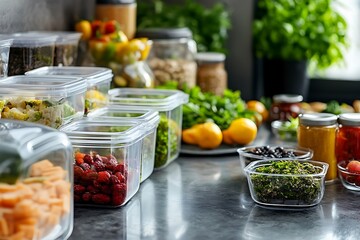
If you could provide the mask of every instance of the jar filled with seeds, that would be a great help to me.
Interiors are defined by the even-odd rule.
[[[197,51],[196,43],[192,38],[192,32],[187,28],[153,28],[149,29],[142,29],[137,32],[136,36],[141,38],[145,37],[154,41],[147,61],[155,77],[155,85],[157,86],[162,85],[169,81],[174,81],[178,82],[179,89],[186,85],[188,87],[192,87],[196,85],[196,81],[197,65],[195,61],[195,55]]]
[[[197,74],[197,83],[203,92],[211,92],[217,95],[222,95],[224,91],[227,87],[227,73],[224,67],[225,55],[221,53],[209,52],[202,53],[198,53],[196,56],[196,60],[198,65]]]

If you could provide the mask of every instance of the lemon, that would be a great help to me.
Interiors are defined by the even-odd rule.
[[[241,145],[246,145],[252,142],[256,138],[257,134],[257,127],[255,123],[251,120],[246,118],[239,118],[232,121],[228,129],[229,134],[232,140]]]

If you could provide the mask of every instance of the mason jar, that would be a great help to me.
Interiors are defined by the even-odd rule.
[[[273,103],[270,110],[270,116],[271,120],[281,120],[285,121],[290,119],[291,118],[296,118],[301,112],[301,108],[300,104],[303,100],[303,98],[301,95],[291,94],[279,94],[273,96]]]
[[[147,38],[153,41],[152,49],[147,60],[152,71],[155,77],[155,84],[156,86],[164,84],[169,81],[174,81],[178,82],[180,88],[184,86],[192,87],[196,85],[197,65],[195,59],[195,55],[197,51],[196,43],[192,38],[192,33],[190,29],[186,28],[150,28],[148,29],[138,30],[136,36],[140,38]]]
[[[335,144],[337,129],[337,116],[333,114],[325,113],[310,113],[308,114],[303,114],[299,115],[298,141],[298,145],[301,147],[309,148],[313,150],[313,160],[318,161],[325,162],[329,164],[328,171],[326,175],[326,180],[328,181],[333,180],[337,178],[337,162],[335,152]]]

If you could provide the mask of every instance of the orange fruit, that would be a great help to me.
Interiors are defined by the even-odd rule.
[[[91,38],[92,34],[92,27],[90,22],[86,20],[79,21],[81,22],[76,23],[75,28],[76,31],[82,33],[81,40],[89,40]]]
[[[248,101],[246,105],[247,105],[247,109],[254,111],[262,115],[262,121],[266,121],[268,117],[269,114],[265,106],[262,102],[255,100],[252,100]]]
[[[182,133],[182,138],[183,142],[187,143],[188,144],[197,145],[198,139],[197,140],[198,133],[197,126],[199,126],[200,125],[196,125],[188,129],[183,130]]]
[[[257,132],[257,127],[255,123],[251,120],[246,118],[239,118],[232,121],[228,129],[231,139],[235,141],[237,143],[241,145],[245,145],[250,143],[256,138]]]
[[[223,142],[226,144],[231,145],[235,144],[234,140],[232,140],[232,138],[230,136],[229,130],[227,129],[222,131],[223,137]]]
[[[197,137],[198,141],[197,143],[200,148],[209,149],[213,149],[218,147],[222,143],[223,137],[222,132],[219,126],[216,124],[212,122],[206,122],[196,127],[197,133],[198,133]]]

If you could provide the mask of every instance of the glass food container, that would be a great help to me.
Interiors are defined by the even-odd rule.
[[[206,52],[202,53],[197,53],[196,56],[197,66],[198,64],[197,71],[197,84],[203,92],[211,92],[217,95],[222,95],[227,87],[227,73],[224,67],[225,54],[212,52]]]
[[[150,110],[135,110],[123,109],[117,106],[109,106],[102,108],[98,109],[88,114],[88,117],[94,119],[100,119],[118,121],[125,122],[135,122],[139,124],[143,124],[143,129],[145,136],[142,141],[142,149],[141,164],[140,181],[142,182],[146,180],[152,173],[154,169],[155,155],[156,132],[159,122],[159,116],[158,112]]]
[[[8,73],[8,68],[9,56],[10,46],[11,46],[13,41],[12,39],[0,36],[0,79],[4,77],[7,77]]]
[[[111,69],[98,67],[43,67],[24,73],[27,75],[51,75],[66,76],[81,77],[87,80],[87,91],[85,95],[85,114],[94,109],[105,106],[108,101],[107,93],[110,88],[112,78],[112,74]]]
[[[166,166],[178,157],[180,151],[181,141],[182,119],[182,105],[188,102],[188,95],[178,90],[166,90],[144,89],[118,88],[109,91],[109,101],[110,105],[116,105],[131,110],[151,110],[158,111],[160,115],[160,121],[157,130],[156,136],[155,159],[155,169],[159,169]]]
[[[281,94],[277,95],[273,95],[273,103],[270,110],[270,117],[272,121],[277,120],[281,120],[286,121],[290,119],[291,118],[296,118],[301,112],[301,108],[300,104],[303,100],[303,98],[301,95],[291,94]]]
[[[55,44],[57,37],[56,35],[51,35],[35,33],[15,33],[8,36],[13,39],[13,43],[10,48],[8,74],[9,76],[16,75],[22,75],[26,72],[30,70],[44,66],[53,66]]]
[[[338,162],[345,161],[347,164],[351,160],[360,160],[360,113],[345,113],[339,115],[338,121],[339,125],[339,130],[336,136],[336,157]]]
[[[175,81],[179,83],[179,88],[185,85],[190,88],[196,86],[197,65],[195,59],[195,55],[197,51],[196,43],[192,38],[192,32],[187,28],[151,28],[149,29],[137,30],[136,36],[141,38],[145,37],[153,41],[152,49],[147,60],[151,69],[154,73],[156,86],[161,85],[169,81]]]
[[[52,127],[57,128],[69,121],[83,116],[85,102],[84,98],[87,85],[85,80],[79,77],[57,76],[14,76],[3,79],[0,83],[0,118],[19,120],[38,123]]]
[[[255,161],[246,166],[245,170],[251,195],[251,196],[256,203],[272,207],[288,207],[295,208],[310,207],[318,204],[323,198],[325,187],[325,175],[329,164],[313,161],[297,161],[293,159],[268,159]],[[284,166],[281,168],[278,166]]]
[[[127,203],[134,195],[138,191],[140,182],[140,165],[142,150],[142,141],[144,137],[143,125],[135,123],[123,123],[119,121],[107,121],[84,118],[72,122],[60,128],[60,130],[66,133],[70,139],[74,150],[74,159],[73,163],[74,171],[74,200],[76,204],[86,206],[119,207]]]
[[[0,239],[17,239],[21,240],[30,239],[42,240],[54,239],[61,240],[68,239],[73,229],[73,193],[72,189],[73,177],[73,170],[69,160],[72,158],[72,149],[71,144],[66,135],[55,130],[41,125],[10,120],[0,119],[0,224]]]
[[[328,163],[329,167],[326,177],[327,181],[335,180],[337,177],[337,162],[335,152],[335,147],[337,128],[337,116],[333,114],[323,113],[311,113],[307,114],[303,114],[299,115],[298,141],[298,145],[301,147],[309,148],[313,150],[313,160]]]

